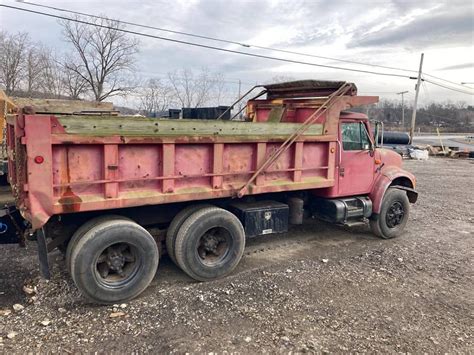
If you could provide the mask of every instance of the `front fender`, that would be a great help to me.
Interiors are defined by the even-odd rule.
[[[393,184],[393,186],[407,191],[410,203],[416,202],[418,193],[415,191],[416,183],[414,175],[396,166],[383,167],[374,184],[371,192],[369,195],[373,205],[373,213],[380,213],[383,197],[387,189]],[[412,186],[405,186],[410,185]]]

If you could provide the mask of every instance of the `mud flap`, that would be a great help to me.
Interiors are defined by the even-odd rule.
[[[38,230],[37,229],[36,234],[37,244],[38,248],[39,266],[41,275],[46,279],[50,279],[51,277],[49,265],[47,245],[46,241],[46,237],[44,232],[42,228]]]
[[[406,191],[407,195],[408,198],[410,203],[416,203],[416,202],[418,198],[418,191],[417,193],[415,189],[409,187],[397,185],[392,185],[389,187],[394,188],[395,188]]]

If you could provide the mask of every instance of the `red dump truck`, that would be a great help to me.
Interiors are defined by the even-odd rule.
[[[87,298],[100,303],[113,303],[133,298],[142,292],[154,278],[163,249],[176,264],[193,279],[201,281],[212,280],[229,274],[239,262],[244,251],[246,237],[287,232],[289,224],[301,224],[308,215],[341,224],[370,223],[373,233],[383,238],[393,238],[402,233],[409,215],[409,204],[417,200],[414,176],[402,169],[400,155],[379,147],[377,136],[383,134],[383,126],[376,124],[374,138],[366,115],[346,110],[354,107],[376,103],[378,96],[357,96],[357,88],[353,83],[308,80],[260,86],[259,93],[247,102],[245,120],[172,120],[121,116],[37,114],[34,107],[26,107],[7,117],[7,134],[10,182],[18,209],[28,225],[29,232],[36,234],[41,270],[48,275],[48,253],[57,247],[65,252],[66,264],[76,285]]]

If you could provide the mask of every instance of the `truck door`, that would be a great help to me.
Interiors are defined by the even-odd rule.
[[[339,160],[338,193],[341,196],[348,196],[369,193],[373,184],[375,166],[373,150],[371,150],[372,143],[368,135],[368,128],[364,122],[356,120],[341,120],[340,125],[339,136],[340,142],[339,146],[340,154]]]

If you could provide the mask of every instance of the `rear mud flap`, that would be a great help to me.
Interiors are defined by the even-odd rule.
[[[44,229],[40,229],[36,231],[36,236],[38,249],[39,265],[41,275],[46,279],[50,279],[51,277],[48,256],[48,252],[45,234],[43,230]]]

